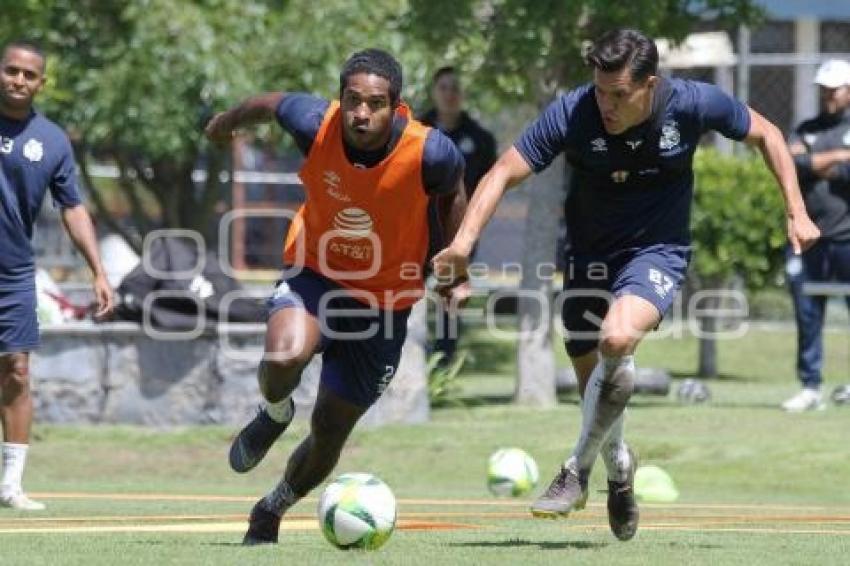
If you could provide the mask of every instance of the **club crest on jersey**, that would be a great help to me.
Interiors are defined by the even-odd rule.
[[[607,144],[605,139],[600,137],[595,139],[591,141],[592,151],[597,152],[607,152]]]
[[[614,171],[611,175],[612,180],[616,183],[624,183],[627,179],[629,175],[629,172],[624,170],[620,170],[618,171]]]
[[[679,144],[680,140],[680,133],[678,129],[678,125],[676,121],[671,120],[665,122],[662,127],[661,136],[659,142],[659,148],[663,150],[668,150]]]
[[[29,139],[23,147],[23,154],[30,162],[38,162],[43,158],[44,152],[42,143],[35,139]]]

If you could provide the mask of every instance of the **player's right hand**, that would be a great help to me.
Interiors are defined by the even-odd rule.
[[[206,137],[215,144],[220,146],[224,146],[230,143],[234,137],[234,133],[228,112],[221,112],[214,115],[212,119],[207,124],[204,132]]]

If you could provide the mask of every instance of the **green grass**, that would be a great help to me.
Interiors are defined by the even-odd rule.
[[[271,548],[241,548],[241,533],[0,534],[0,563],[5,564],[295,564],[640,564],[844,564],[850,547],[850,499],[847,436],[850,408],[833,407],[818,414],[786,415],[775,407],[793,389],[793,333],[757,332],[738,342],[720,344],[722,378],[711,383],[715,401],[705,406],[680,406],[669,398],[636,397],[629,411],[627,435],[645,462],[660,465],[671,473],[682,494],[676,506],[665,508],[644,507],[644,524],[662,527],[642,530],[632,543],[619,543],[604,526],[604,472],[600,465],[591,481],[591,508],[565,521],[552,522],[516,517],[483,516],[442,519],[475,524],[481,528],[450,531],[397,531],[383,550],[368,554],[338,551],[325,542],[318,530],[282,532],[282,544]],[[29,491],[57,492],[210,494],[257,497],[276,482],[286,456],[307,429],[298,421],[257,469],[246,476],[230,473],[225,460],[233,428],[206,427],[160,430],[110,426],[92,427],[36,426],[26,482]],[[576,397],[568,397],[555,409],[542,410],[495,404],[436,410],[429,425],[356,430],[336,471],[369,471],[383,478],[401,499],[486,498],[485,469],[487,456],[500,446],[522,446],[536,458],[545,484],[571,449],[580,422]],[[244,516],[252,504],[248,501],[117,501],[82,499],[49,499],[45,518],[214,514]],[[477,359],[461,382],[471,390],[488,390],[504,397],[512,391],[513,362],[508,345],[488,342],[472,331],[465,340]],[[693,368],[695,342],[647,342],[640,352],[643,364],[665,366],[684,375]],[[701,526],[695,515],[727,518],[742,510],[711,510],[700,505],[718,503],[753,506],[747,513],[785,515],[771,519],[742,519],[727,532]],[[847,335],[829,334],[827,378],[836,382],[847,369]],[[447,511],[445,507],[401,503],[399,516],[422,511]],[[293,517],[313,517],[315,501],[310,499],[292,509]],[[802,520],[790,516],[809,513],[833,516],[832,521]],[[16,513],[0,512],[0,529],[15,524]],[[461,505],[450,512],[494,510]],[[525,503],[498,509],[521,513]],[[802,506],[791,510],[770,510],[770,506]],[[692,525],[694,530],[671,530]]]

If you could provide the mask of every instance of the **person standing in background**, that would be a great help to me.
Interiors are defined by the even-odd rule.
[[[469,202],[476,187],[483,176],[496,161],[496,142],[492,133],[483,127],[464,110],[464,94],[457,70],[451,66],[443,66],[432,75],[431,96],[434,106],[419,118],[422,123],[438,129],[454,142],[463,155],[466,165],[464,176],[464,182]],[[443,322],[438,326],[433,351],[444,354],[439,364],[446,367],[454,358],[460,331],[460,321],[457,314],[442,306],[440,314]],[[440,249],[448,242],[444,242],[435,249]]]
[[[802,290],[806,281],[833,281],[850,284],[850,111],[850,63],[842,60],[828,60],[820,66],[814,79],[820,90],[820,110],[817,116],[801,123],[789,137],[789,147],[794,159],[807,212],[821,231],[821,240],[799,256],[788,253],[787,273],[795,310],[798,340],[797,374],[803,388],[781,405],[788,413],[825,409],[821,392],[823,356],[822,332],[824,323],[827,297],[808,295]],[[850,309],[850,295],[844,299]]]
[[[0,507],[29,511],[44,510],[44,504],[29,499],[21,486],[29,444],[33,410],[29,373],[30,353],[40,345],[36,311],[35,260],[31,242],[36,219],[48,190],[55,205],[59,207],[62,221],[75,246],[83,255],[94,276],[93,288],[97,304],[96,317],[106,316],[112,309],[112,292],[100,258],[96,236],[91,219],[80,198],[76,180],[76,167],[70,142],[62,129],[33,108],[33,100],[45,84],[46,57],[38,46],[26,41],[12,41],[4,46],[0,63],[0,418],[3,434],[2,457],[3,468],[0,480]]]

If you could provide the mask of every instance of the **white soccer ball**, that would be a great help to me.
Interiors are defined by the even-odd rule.
[[[384,544],[389,538],[395,527],[397,513],[395,497],[389,487],[377,477],[366,473],[348,473],[340,476],[327,486],[319,500],[318,517],[321,529],[328,541],[342,549],[355,548],[369,550],[375,550]]]
[[[523,450],[518,448],[504,448],[497,451],[490,456],[488,470],[488,489],[496,496],[520,496],[529,492],[537,485],[539,478],[539,472],[535,460]]]

